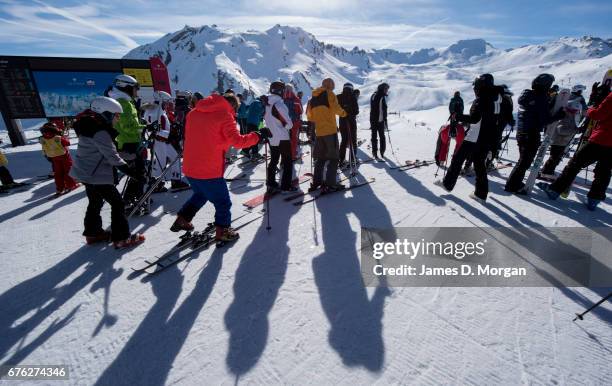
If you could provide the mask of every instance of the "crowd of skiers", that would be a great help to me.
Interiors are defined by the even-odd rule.
[[[359,91],[350,83],[345,83],[340,93],[335,95],[335,82],[328,77],[312,92],[305,109],[308,125],[303,124],[303,95],[281,81],[271,82],[268,94],[254,98],[236,93],[231,89],[205,97],[199,93],[177,92],[175,99],[167,92],[156,92],[154,102],[140,107],[137,103],[139,84],[132,76],[119,75],[105,94],[92,100],[90,108],[76,116],[73,127],[79,138],[78,147],[73,161],[68,150],[69,143],[58,124],[51,121],[42,126],[40,141],[45,156],[53,165],[57,196],[73,190],[83,183],[89,201],[84,220],[84,235],[88,243],[112,241],[117,248],[136,245],[145,240],[143,234],[130,234],[128,217],[141,207],[151,193],[166,191],[164,181],[171,181],[171,189],[191,188],[192,194],[179,211],[170,229],[175,232],[193,230],[192,218],[209,200],[215,207],[215,238],[220,241],[229,241],[239,237],[231,227],[231,201],[223,171],[237,149],[252,162],[261,162],[270,153],[266,179],[267,195],[298,191],[293,176],[294,162],[301,162],[299,139],[300,132],[307,132],[315,166],[309,191],[319,190],[323,193],[341,190],[345,187],[337,181],[338,167],[357,167],[357,123]],[[484,202],[488,194],[487,172],[507,141],[515,125],[520,156],[505,185],[506,192],[526,193],[524,178],[540,148],[542,132],[546,129],[552,140],[550,155],[541,172],[544,177],[551,177],[578,131],[586,132],[576,152],[559,177],[551,185],[541,185],[552,200],[567,190],[580,170],[596,162],[594,181],[588,194],[588,208],[593,209],[604,198],[612,166],[612,98],[609,84],[594,84],[588,106],[582,96],[585,86],[574,85],[567,103],[556,109],[558,98],[552,74],[541,74],[535,78],[530,89],[524,90],[519,98],[517,120],[513,116],[512,92],[504,85],[496,85],[492,74],[482,74],[472,83],[475,97],[468,114],[464,114],[464,103],[459,92],[455,93],[449,105],[449,123],[441,129],[436,148],[436,164],[446,166],[451,137],[456,141],[454,153],[443,179],[434,183],[451,192],[461,173],[472,168],[476,175],[475,190],[470,197]],[[374,159],[385,158],[389,84],[381,83],[370,98],[371,150]],[[111,230],[103,229],[100,211],[105,201],[111,205]],[[3,185],[15,184],[6,167],[6,158],[0,153],[0,176]],[[122,194],[116,189],[121,174],[128,176]],[[586,124],[578,118],[585,114]],[[265,145],[265,157],[259,153]],[[277,169],[281,178],[276,181]]]
[[[612,165],[612,97],[610,93],[610,83],[593,85],[589,105],[581,94],[586,88],[582,85],[576,85],[570,90],[560,90],[569,94],[563,101],[558,86],[553,85],[555,78],[549,74],[540,74],[533,81],[530,89],[524,90],[518,99],[517,130],[516,137],[520,156],[505,185],[505,191],[517,194],[528,194],[530,187],[525,185],[524,179],[527,171],[532,165],[539,151],[542,156],[547,149],[542,147],[542,133],[545,132],[547,140],[551,142],[550,156],[539,174],[542,178],[554,179],[554,172],[564,155],[568,154],[570,146],[576,134],[582,131],[582,137],[574,155],[559,177],[551,184],[540,184],[552,200],[567,191],[581,169],[595,163],[594,179],[587,196],[586,206],[592,210],[605,198],[605,192],[609,184]],[[456,138],[455,152],[443,180],[439,180],[434,183],[450,192],[454,188],[465,161],[472,164],[476,175],[475,190],[470,196],[484,203],[488,194],[487,163],[498,157],[501,146],[509,137],[503,135],[505,127],[514,127],[512,94],[506,86],[496,86],[492,74],[482,74],[473,83],[475,98],[468,114],[463,114],[463,101],[457,91],[449,105],[450,123],[440,130],[436,151],[436,161],[439,165],[446,162],[450,138]]]

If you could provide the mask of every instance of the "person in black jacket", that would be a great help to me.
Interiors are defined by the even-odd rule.
[[[488,183],[487,172],[485,164],[488,153],[493,150],[496,145],[496,139],[501,111],[504,109],[503,88],[494,85],[494,80],[492,74],[484,74],[475,79],[473,86],[476,97],[470,109],[469,115],[457,114],[457,121],[464,123],[469,123],[470,127],[460,148],[453,157],[449,168],[443,180],[434,183],[450,192],[455,186],[463,164],[467,157],[471,157],[473,162],[476,175],[475,191],[469,196],[484,203],[488,194]]]
[[[451,131],[450,136],[454,138],[456,133],[457,118],[456,120],[457,115],[462,115],[464,112],[464,102],[461,96],[459,91],[455,91],[454,95],[449,104],[450,122],[451,127],[450,128]]]
[[[541,133],[548,124],[560,119],[564,116],[563,108],[553,115],[551,112],[550,90],[555,78],[549,74],[540,74],[533,80],[531,89],[524,90],[518,100],[519,106],[517,128],[517,140],[520,155],[517,163],[510,174],[505,186],[505,191],[516,193],[522,193],[524,186],[523,180],[528,169],[534,160],[541,143]]]
[[[499,159],[500,154],[499,153],[503,145],[508,139],[510,134],[503,138],[503,134],[505,129],[508,125],[512,127],[511,132],[516,124],[513,114],[513,102],[512,98],[513,94],[506,85],[501,85],[503,92],[502,96],[503,100],[501,107],[500,117],[499,117],[495,141],[496,145],[492,152],[491,156],[487,160],[487,170],[491,169],[495,167],[493,163],[495,159]]]
[[[354,157],[357,147],[357,130],[356,117],[359,113],[359,107],[354,92],[354,86],[350,83],[345,83],[343,87],[342,93],[337,95],[338,102],[342,109],[347,112],[347,116],[339,118],[339,127],[341,136],[340,153],[340,167],[345,166],[345,161],[347,145],[349,146],[349,158],[351,165],[355,162]]]
[[[385,133],[387,122],[387,110],[386,97],[389,91],[390,86],[386,83],[381,83],[378,87],[376,92],[371,96],[370,103],[371,110],[370,111],[370,122],[372,134],[371,139],[372,150],[374,158],[378,159],[378,141],[380,138],[380,154],[383,159],[386,148]]]

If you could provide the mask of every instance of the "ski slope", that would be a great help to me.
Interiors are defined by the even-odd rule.
[[[46,198],[54,192],[53,182],[46,181],[14,194],[0,196],[0,220],[2,243],[0,285],[0,364],[69,364],[71,385],[262,384],[521,384],[604,385],[612,379],[612,305],[607,302],[576,324],[571,319],[611,289],[561,288],[365,288],[360,278],[359,253],[360,227],[462,226],[529,227],[527,237],[548,237],[537,229],[542,226],[609,227],[612,223],[612,206],[606,201],[594,212],[588,212],[580,202],[586,191],[575,189],[567,200],[549,201],[537,187],[531,198],[506,194],[502,189],[510,168],[491,175],[489,200],[485,207],[467,197],[474,181],[462,177],[451,195],[434,185],[435,165],[402,173],[387,167],[407,159],[432,159],[437,131],[446,117],[445,106],[413,112],[394,107],[402,113],[389,118],[394,153],[388,148],[388,163],[364,163],[359,170],[361,176],[377,178],[373,184],[297,207],[276,198],[270,201],[271,230],[267,232],[264,218],[244,228],[237,243],[222,249],[208,248],[149,280],[132,274],[130,266],[170,248],[178,239],[169,229],[176,211],[189,196],[189,192],[156,194],[151,216],[131,219],[132,229],[146,233],[147,241],[133,250],[119,252],[106,245],[86,246],[80,233],[87,200],[83,188],[53,201]],[[50,166],[41,154],[38,143],[19,148],[5,148],[14,177],[23,181],[48,172]],[[260,181],[238,189],[239,181],[230,183],[234,217],[244,213],[241,203],[264,191]],[[200,229],[212,220],[213,209],[207,204],[193,222]],[[362,109],[358,137],[368,139],[367,111]],[[518,155],[514,139],[504,157],[515,162]],[[295,170],[300,174],[310,170],[309,156]],[[249,176],[261,180],[265,173],[261,164]],[[359,157],[369,157],[368,141],[360,147]],[[229,166],[227,177],[240,174],[239,166]],[[103,208],[103,217],[108,224],[109,207]]]

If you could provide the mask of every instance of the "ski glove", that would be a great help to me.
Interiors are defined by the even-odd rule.
[[[257,133],[259,137],[259,143],[265,143],[269,142],[269,138],[273,137],[273,136],[269,128],[265,127],[262,127],[258,133]]]
[[[137,172],[136,168],[131,167],[126,164],[127,165],[122,165],[117,167],[118,170],[122,172],[122,173],[139,182],[146,182],[146,181],[143,175]]]

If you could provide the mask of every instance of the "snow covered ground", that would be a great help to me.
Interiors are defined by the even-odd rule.
[[[54,201],[46,198],[55,191],[52,181],[41,182],[21,192],[0,196],[1,251],[0,268],[0,364],[67,364],[71,370],[69,384],[132,385],[253,383],[257,384],[557,384],[604,385],[612,380],[612,305],[607,302],[576,324],[572,318],[611,289],[560,288],[364,288],[359,265],[360,227],[461,226],[528,227],[536,238],[538,226],[611,226],[612,206],[604,202],[596,212],[588,212],[579,201],[587,193],[582,189],[574,190],[567,200],[549,201],[538,188],[529,199],[504,193],[503,184],[511,169],[503,169],[491,176],[489,202],[485,207],[468,198],[473,181],[462,178],[451,195],[433,185],[435,166],[403,172],[388,169],[388,165],[409,159],[432,159],[437,130],[445,117],[445,107],[435,109],[390,116],[390,126],[395,155],[388,149],[389,163],[366,163],[359,170],[364,177],[376,177],[376,183],[297,207],[275,198],[270,203],[272,229],[268,232],[263,218],[241,230],[241,240],[226,248],[204,250],[150,280],[133,274],[130,267],[147,257],[162,253],[178,240],[169,230],[174,213],[189,196],[189,192],[156,194],[153,214],[131,220],[132,228],[145,232],[148,241],[133,250],[118,252],[108,246],[85,246],[81,233],[86,200],[83,188]],[[18,149],[5,148],[16,179],[33,181],[50,170],[36,143]],[[234,216],[244,213],[241,203],[264,190],[259,181],[242,188],[231,182]],[[212,208],[207,205],[193,222],[200,228],[212,219]],[[510,141],[508,160],[517,160],[516,142]],[[265,177],[262,165],[251,173],[253,179]],[[308,156],[298,172],[303,174],[311,167]],[[369,155],[368,141],[361,147],[362,159]],[[238,166],[229,167],[228,176],[240,174]],[[369,131],[358,131],[360,138],[369,138]],[[109,209],[103,211],[108,222]]]

